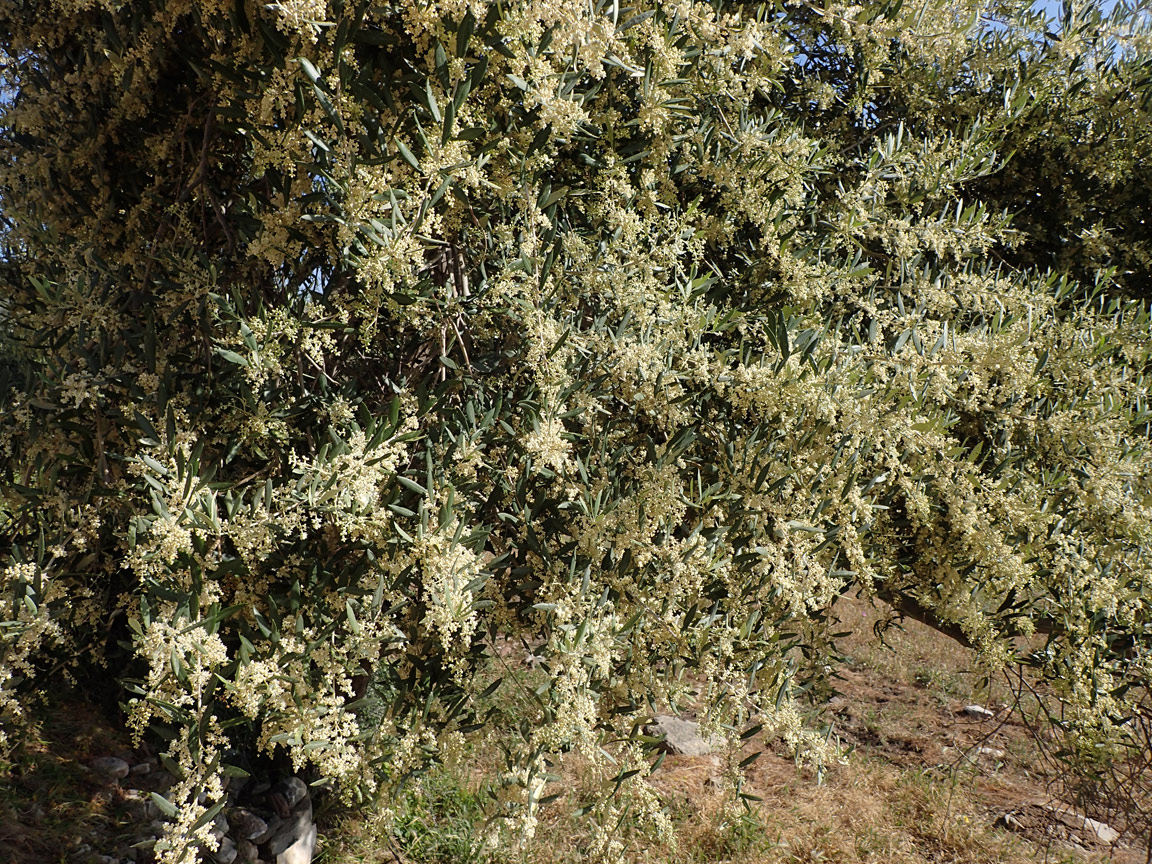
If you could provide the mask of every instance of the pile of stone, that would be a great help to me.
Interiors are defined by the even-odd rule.
[[[231,780],[226,789],[227,803],[214,820],[211,830],[217,841],[217,851],[204,853],[205,860],[223,864],[310,864],[316,848],[317,829],[313,819],[313,807],[307,784],[297,776],[275,781]],[[86,864],[146,864],[153,860],[153,847],[163,833],[162,811],[150,793],[162,795],[173,785],[174,779],[152,759],[133,765],[121,758],[109,756],[93,760],[89,766],[107,782],[119,784],[121,798],[128,804],[140,827],[138,840],[110,854],[99,853],[86,846],[78,850],[77,860]]]
[[[1013,810],[1003,814],[997,821],[1000,826],[1036,839],[1049,839],[1076,850],[1093,852],[1105,849],[1128,848],[1120,845],[1121,833],[1108,824],[1089,817],[1065,802],[1054,800],[1034,800],[1022,803]]]

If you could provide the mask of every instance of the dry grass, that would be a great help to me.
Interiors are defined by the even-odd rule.
[[[775,741],[751,738],[741,756],[762,752],[747,770],[742,791],[755,800],[740,800],[723,776],[719,758],[668,756],[647,781],[664,802],[675,829],[675,840],[661,840],[636,827],[618,829],[629,842],[623,857],[630,864],[805,864],[819,862],[895,864],[1030,862],[1144,861],[1144,850],[1086,844],[1079,850],[1052,839],[1038,822],[1021,835],[997,827],[998,818],[1018,807],[1037,812],[1061,787],[1043,768],[1037,745],[1003,681],[983,682],[966,649],[913,621],[887,631],[882,645],[872,633],[881,613],[862,600],[848,599],[839,608],[843,629],[855,631],[840,642],[846,661],[835,683],[837,694],[823,714],[814,711],[813,722],[829,722],[851,752],[845,764],[831,766],[820,785],[811,771],[798,769]],[[548,791],[562,796],[543,808],[536,838],[525,848],[486,848],[482,842],[490,812],[481,781],[503,767],[497,746],[475,743],[466,764],[433,772],[390,799],[395,816],[387,830],[381,821],[320,809],[322,842],[317,864],[556,864],[594,860],[587,851],[595,825],[575,812],[601,791],[577,759],[566,760]],[[94,755],[126,754],[126,741],[83,704],[66,701],[47,710],[39,734],[22,742],[8,765],[0,765],[0,860],[29,864],[72,861],[86,842],[95,851],[119,843],[133,832],[117,787],[102,783],[83,766]],[[998,712],[993,720],[972,719],[961,710],[972,701]],[[513,687],[505,698],[518,699]]]
[[[864,755],[834,769],[821,786],[797,770],[793,762],[768,752],[756,764],[745,790],[764,799],[746,806],[735,804],[723,785],[714,782],[717,768],[710,757],[668,757],[650,781],[667,803],[676,828],[675,845],[636,834],[623,859],[634,864],[770,864],[830,862],[849,864],[922,864],[945,861],[978,863],[1083,860],[1070,853],[1057,853],[995,828],[969,791],[923,772],[910,771]],[[588,861],[589,824],[573,813],[581,795],[576,791],[545,808],[536,837],[525,849],[482,850],[477,830],[470,836],[476,846],[468,846],[468,830],[448,816],[428,814],[423,827],[441,841],[413,843],[413,836],[383,838],[362,821],[343,824],[338,842],[330,846],[321,864],[343,864],[354,861],[393,861],[432,864],[481,860],[511,864],[558,864]],[[475,793],[444,778],[434,778],[431,785],[449,793],[434,803],[453,810]],[[567,770],[561,784],[580,788],[581,776]],[[479,821],[479,806],[472,814]]]
[[[634,864],[665,864],[825,862],[897,864],[1027,862],[1083,862],[1111,857],[1117,861],[1137,861],[1135,850],[1059,846],[1040,831],[1024,837],[997,827],[998,818],[1018,804],[1048,800],[1051,779],[1035,771],[1039,752],[1026,722],[1012,709],[1013,694],[1002,680],[983,681],[967,649],[914,621],[886,630],[884,644],[877,642],[873,628],[883,614],[864,601],[847,598],[839,608],[843,628],[854,631],[840,643],[847,660],[835,686],[838,692],[825,714],[852,753],[845,764],[832,766],[822,784],[784,755],[776,742],[751,739],[745,751],[762,750],[762,756],[748,768],[742,791],[759,801],[739,801],[723,778],[719,758],[668,756],[647,781],[659,793],[675,826],[675,842],[663,842],[634,829],[623,859]],[[564,790],[563,796],[543,810],[537,836],[526,849],[481,850],[476,844],[465,857],[436,857],[408,841],[388,847],[413,864],[481,860],[511,864],[559,864],[592,860],[587,851],[592,825],[574,812],[595,793],[578,762],[572,759],[561,768],[561,779],[549,791]],[[477,750],[471,770],[432,778],[430,786],[449,791],[449,810],[468,799],[478,824],[484,809],[471,780],[495,764],[491,754]],[[371,851],[385,842],[360,833],[358,845],[332,848],[324,864],[382,860]],[[974,701],[998,713],[993,720],[973,719],[961,710]],[[434,832],[444,828],[430,815],[427,828]],[[343,827],[345,841],[354,822]]]

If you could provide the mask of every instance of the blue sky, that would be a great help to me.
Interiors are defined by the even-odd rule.
[[[1059,18],[1062,11],[1063,3],[1058,0],[1038,0],[1032,7],[1042,9],[1051,17]],[[1104,0],[1101,5],[1106,13],[1111,11],[1117,4],[1118,0]],[[1076,5],[1083,5],[1079,3]]]

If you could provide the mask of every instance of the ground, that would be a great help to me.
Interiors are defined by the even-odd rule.
[[[1033,706],[1005,677],[982,683],[968,651],[914,621],[888,632],[884,646],[871,633],[878,612],[862,600],[848,600],[838,609],[842,620],[854,633],[841,644],[846,658],[823,718],[847,750],[844,763],[831,765],[819,780],[811,768],[798,769],[779,743],[755,737],[744,743],[745,754],[762,753],[746,770],[747,807],[733,806],[716,756],[667,756],[649,780],[666,804],[676,829],[676,843],[633,843],[625,857],[635,862],[730,862],[744,864],[819,862],[915,864],[931,862],[1114,861],[1118,864],[1148,864],[1147,844],[1110,799],[1076,799],[1084,790],[1069,781],[1030,714]],[[0,858],[15,864],[95,860],[94,856],[123,849],[139,831],[140,795],[129,790],[148,787],[140,776],[112,783],[87,767],[94,757],[118,754],[136,763],[151,755],[136,751],[80,697],[74,694],[46,707],[38,735],[22,741],[0,770]],[[573,765],[549,791],[561,796],[544,809],[536,839],[524,849],[484,849],[479,840],[485,815],[472,770],[438,771],[397,799],[397,816],[386,836],[372,821],[331,810],[321,817],[322,842],[317,864],[396,861],[426,864],[503,861],[527,864],[585,860],[586,827],[573,815],[579,768]],[[1083,814],[1107,824],[1096,830]],[[972,704],[991,714],[964,710]],[[1109,826],[1122,833],[1113,841]]]

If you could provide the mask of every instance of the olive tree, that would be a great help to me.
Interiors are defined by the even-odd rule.
[[[643,725],[659,706],[696,698],[709,729],[731,739],[761,726],[816,761],[836,756],[797,701],[829,669],[837,598],[855,590],[969,644],[989,672],[1024,663],[1063,700],[1067,729],[1085,746],[1123,744],[1132,711],[1147,711],[1152,470],[1149,448],[1149,16],[1120,4],[1108,15],[1089,3],[1049,22],[1022,3],[960,0],[764,3],[681,0],[451,0],[398,3],[345,0],[13,0],[0,8],[1,537],[0,704],[9,730],[35,718],[36,694],[71,676],[115,684],[131,730],[167,739],[166,763],[178,776],[164,861],[198,854],[237,751],[281,752],[350,799],[365,800],[496,723],[510,762],[492,787],[512,825],[529,837],[552,759],[575,750],[605,782],[602,813],[624,805],[663,826]],[[490,707],[508,644],[526,644],[541,662],[520,716],[495,718]],[[593,852],[609,856],[619,841],[605,831]]]

